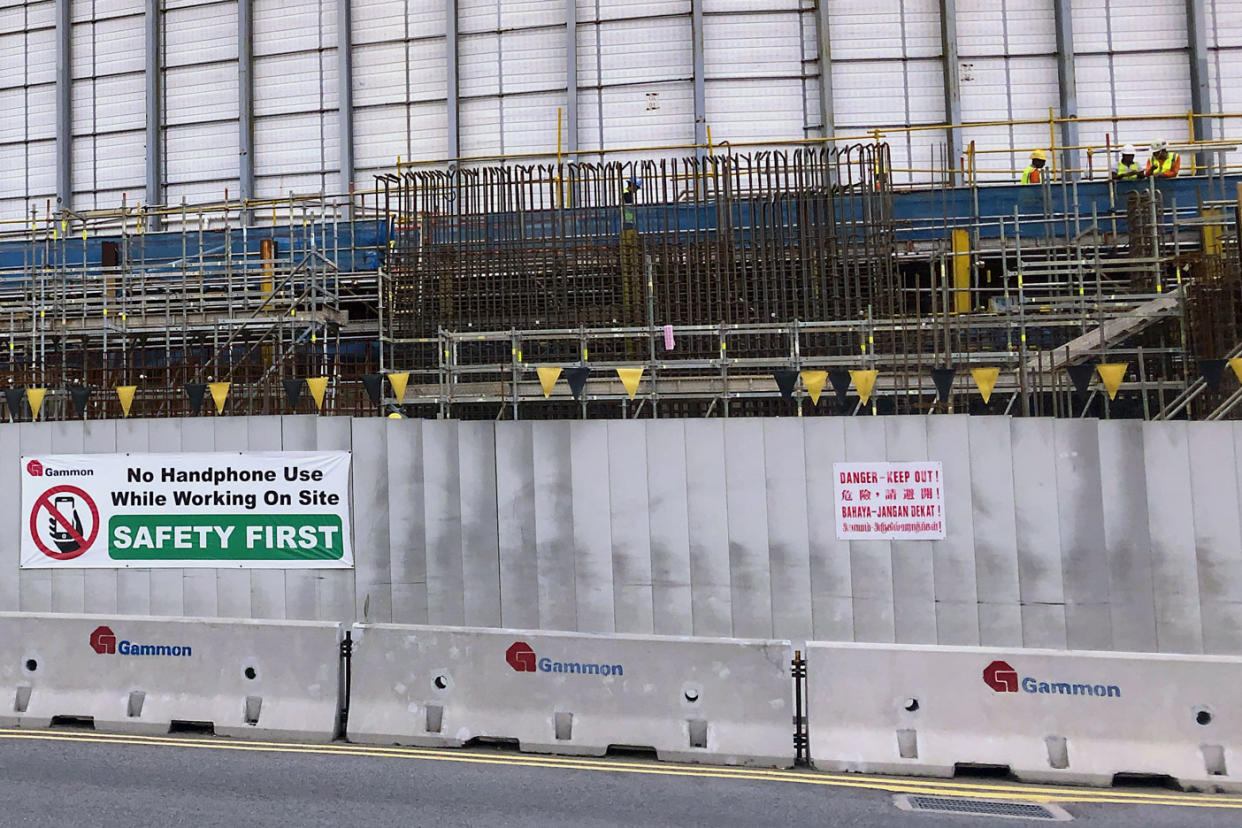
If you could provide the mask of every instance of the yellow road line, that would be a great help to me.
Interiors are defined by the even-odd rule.
[[[694,766],[648,762],[522,754],[494,754],[462,749],[441,749],[379,746],[339,743],[315,744],[172,737],[9,729],[0,729],[0,740],[64,741],[121,745],[316,755],[335,755],[415,761],[442,761],[471,764],[753,781],[774,781],[828,787],[866,789],[894,793],[986,798],[1044,802],[1242,809],[1242,797],[1200,794],[1152,793],[1114,789],[1071,788],[1033,785],[972,783],[956,781],[736,767]]]

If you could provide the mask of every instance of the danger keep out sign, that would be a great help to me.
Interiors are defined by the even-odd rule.
[[[22,523],[21,566],[25,568],[100,568],[133,567],[351,568],[353,564],[349,515],[349,452],[221,452],[215,453],[60,455],[22,457]]]
[[[946,537],[944,507],[942,463],[927,461],[904,462],[834,463],[835,518],[838,540],[940,540]]]

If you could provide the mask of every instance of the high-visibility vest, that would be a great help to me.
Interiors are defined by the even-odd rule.
[[[1041,170],[1030,165],[1023,171],[1021,182],[1023,184],[1037,184],[1041,182]]]
[[[1122,179],[1139,178],[1139,167],[1137,162],[1129,164],[1119,161],[1117,167],[1116,173],[1118,178]]]
[[[1169,152],[1166,157],[1163,163],[1158,161],[1153,157],[1148,159],[1147,172],[1147,176],[1154,176],[1173,177],[1177,175],[1180,170],[1180,158],[1178,154]]]

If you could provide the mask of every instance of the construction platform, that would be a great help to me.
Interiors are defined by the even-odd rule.
[[[138,385],[137,415],[186,414],[185,384],[228,380],[233,413],[288,413],[284,379],[329,377],[325,411],[472,418],[797,415],[878,412],[984,411],[1027,415],[1156,417],[1236,417],[1240,402],[1231,381],[1206,383],[1200,366],[1242,354],[1242,299],[1237,232],[1240,177],[1215,175],[1133,183],[1066,181],[1039,186],[993,185],[894,191],[888,184],[886,146],[866,145],[646,162],[402,171],[381,178],[373,199],[316,197],[278,205],[233,204],[163,210],[35,216],[31,225],[0,239],[0,361],[12,387],[48,387],[47,417],[71,417],[67,388]],[[875,390],[865,407],[851,388],[844,404],[812,403],[800,384],[783,400],[777,373],[876,370]],[[1075,392],[1068,368],[1092,362],[1127,365],[1119,396]],[[359,380],[385,372],[411,373],[405,397],[374,404]],[[536,368],[590,369],[577,398],[563,385],[545,399]],[[992,398],[986,404],[968,379],[975,368],[999,369]],[[87,416],[116,414],[115,400],[100,392]],[[633,399],[615,372],[643,370]],[[933,375],[950,369],[959,379],[939,394]],[[640,177],[643,186],[626,201],[623,181]]]

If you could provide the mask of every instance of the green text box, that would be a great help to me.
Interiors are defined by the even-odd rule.
[[[109,558],[122,561],[204,561],[340,560],[345,555],[341,516],[329,514],[297,515],[117,515],[110,518],[107,538]]]

